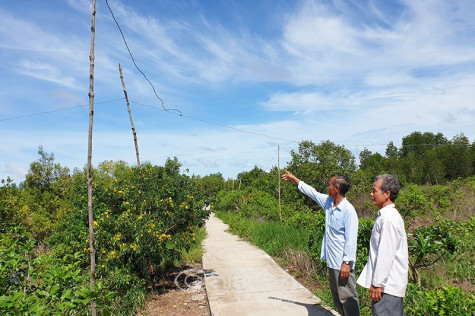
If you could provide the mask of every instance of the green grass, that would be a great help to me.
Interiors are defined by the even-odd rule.
[[[285,250],[290,248],[295,249],[307,249],[309,237],[311,233],[307,230],[299,229],[289,226],[277,221],[262,222],[255,219],[244,218],[236,213],[218,212],[214,214],[230,226],[230,230],[234,233],[254,244],[270,255],[277,256],[282,255]]]
[[[206,229],[205,227],[200,227],[195,233],[195,242],[190,250],[184,253],[182,258],[182,262],[185,263],[201,263],[204,250],[202,246],[202,241],[206,238],[207,234]]]

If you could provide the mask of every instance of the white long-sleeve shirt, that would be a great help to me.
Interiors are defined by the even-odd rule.
[[[407,237],[403,220],[393,203],[380,209],[374,224],[371,237],[368,262],[358,279],[357,283],[364,287],[369,288],[371,284],[376,287],[382,287],[383,292],[398,297],[404,297],[407,285],[408,275],[408,254]]]

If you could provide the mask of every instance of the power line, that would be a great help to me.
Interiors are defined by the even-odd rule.
[[[271,139],[277,140],[294,143],[298,143],[300,142],[292,140],[276,137],[275,137],[260,133],[252,132],[227,125],[210,121],[183,114],[180,111],[180,114],[175,114],[167,110],[164,110],[170,113],[181,117],[185,117],[193,120],[205,123],[222,127],[226,128],[253,135],[265,137]],[[162,110],[162,109],[146,104],[140,103],[132,100],[129,102],[139,105],[152,108],[153,109],[158,110]]]
[[[135,61],[135,60],[126,40],[122,30],[118,22],[115,17],[113,12],[108,2],[108,0],[106,0],[107,7],[108,7],[113,19],[116,24],[121,35],[124,43],[127,49],[133,63],[137,70],[142,74],[144,78],[149,84],[152,88],[155,95],[161,103],[161,107],[166,111],[175,111],[179,113],[182,115],[180,110],[176,109],[168,109],[164,106],[164,102],[162,98],[159,97],[154,86],[150,80],[149,80],[145,74],[138,66]]]
[[[206,120],[187,115],[182,114],[182,112],[178,110],[174,109],[166,109],[158,108],[154,106],[147,104],[141,103],[136,101],[130,100],[130,102],[144,107],[148,107],[155,110],[161,110],[173,115],[190,119],[201,122],[234,130],[240,132],[244,133],[268,138],[270,139],[299,144],[300,142],[293,140],[286,139],[267,135],[266,134],[253,132],[227,125]],[[65,108],[61,109],[27,114],[14,117],[0,119],[0,122],[19,119],[35,116],[39,115],[48,114],[70,110],[82,107],[86,107],[90,104],[85,104]],[[423,144],[401,144],[400,148],[405,147],[415,147],[430,146],[437,147],[445,145],[445,144],[421,143]],[[351,147],[376,147],[387,146],[387,144],[343,144],[344,146]],[[126,98],[117,98],[119,99],[105,100],[107,101],[96,102],[96,104],[102,104],[115,102],[120,101]],[[455,145],[463,145],[461,144],[450,144],[450,139],[446,144]],[[175,110],[178,113],[174,113]]]
[[[83,105],[79,105],[71,107],[64,108],[56,110],[45,111],[41,112],[27,114],[8,118],[0,119],[0,122],[25,118],[28,117],[40,115],[53,113],[65,111],[77,108],[89,106],[89,104],[85,104]],[[96,102],[96,104],[101,104],[114,102],[119,101],[124,99],[125,98],[121,98],[119,99],[111,100],[99,102]]]

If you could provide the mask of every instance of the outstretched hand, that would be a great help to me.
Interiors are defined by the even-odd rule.
[[[283,176],[282,174],[282,179],[286,181],[290,181],[288,180],[295,182],[297,184],[301,181],[295,176],[287,170],[284,171],[286,172]]]

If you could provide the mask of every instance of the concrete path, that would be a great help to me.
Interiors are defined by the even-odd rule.
[[[257,315],[302,315],[323,316],[340,315],[327,307],[324,307],[320,299],[314,295],[288,274],[263,251],[252,245],[227,232],[228,226],[212,214],[206,224],[208,235],[203,244],[205,251],[203,258],[203,265],[207,294],[211,310],[212,316]]]

